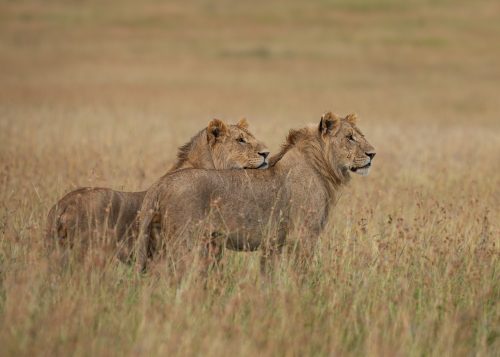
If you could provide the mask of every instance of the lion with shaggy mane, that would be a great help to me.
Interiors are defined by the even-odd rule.
[[[145,271],[148,259],[156,253],[168,253],[169,249],[181,246],[190,251],[201,241],[201,256],[206,258],[205,263],[219,260],[224,247],[239,251],[251,251],[262,248],[264,257],[279,251],[289,237],[313,243],[323,229],[340,187],[349,181],[351,172],[367,176],[376,152],[356,125],[356,117],[352,114],[342,118],[328,111],[323,115],[319,125],[290,131],[282,150],[270,160],[270,168],[266,170],[213,171],[190,169],[172,173],[163,177],[147,191],[141,210],[136,262],[138,271]]]
[[[137,192],[128,192],[116,191],[109,188],[87,187],[78,189],[67,194],[53,206],[48,215],[46,233],[46,237],[50,243],[54,241],[71,246],[75,244],[75,236],[79,237],[78,244],[85,246],[92,241],[97,244],[107,240],[118,249],[118,257],[123,261],[127,261],[130,257],[137,232],[137,216],[147,191]],[[214,119],[187,143],[179,149],[176,162],[169,172],[188,168],[221,169],[267,168],[267,160],[269,152],[263,143],[257,140],[248,129],[248,124],[244,118],[235,125],[227,125],[219,119]]]

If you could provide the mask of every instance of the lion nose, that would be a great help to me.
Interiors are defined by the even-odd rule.
[[[267,158],[270,152],[268,151],[260,151],[262,152],[257,153],[265,159]]]
[[[372,160],[376,154],[375,152],[367,152],[369,153],[364,153]]]

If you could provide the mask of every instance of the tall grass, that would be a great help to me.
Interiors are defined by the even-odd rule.
[[[363,1],[270,2],[262,5],[155,2],[86,3],[28,2],[0,2],[0,285],[0,355],[259,355],[496,355],[500,352],[500,225],[500,135],[498,99],[500,22],[494,21],[499,5],[494,1],[467,2],[383,1],[379,6]],[[129,190],[145,189],[170,167],[177,148],[216,115],[231,122],[246,114],[252,131],[275,152],[290,128],[317,121],[324,110],[359,113],[359,126],[378,151],[370,177],[354,177],[346,187],[316,248],[315,257],[298,269],[291,257],[283,254],[271,276],[261,276],[258,253],[225,253],[222,270],[210,272],[206,286],[190,267],[181,280],[161,263],[140,279],[130,268],[99,249],[93,250],[82,260],[72,253],[63,265],[59,251],[46,251],[42,236],[48,209],[64,193],[79,186],[104,186]]]

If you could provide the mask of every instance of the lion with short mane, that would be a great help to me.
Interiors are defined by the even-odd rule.
[[[322,230],[336,201],[335,197],[340,188],[349,181],[351,172],[367,176],[376,152],[356,125],[356,117],[352,114],[342,118],[329,112],[323,115],[318,126],[312,126],[297,130],[291,130],[280,153],[270,160],[271,167],[267,170],[210,171],[193,169],[176,172],[164,176],[147,191],[140,214],[140,224],[136,259],[137,269],[144,272],[148,260],[158,248],[158,239],[162,242],[159,256],[181,246],[190,251],[196,246],[201,247],[202,256],[215,263],[221,256],[223,248],[239,251],[253,251],[261,247],[264,258],[275,252],[279,252],[289,237],[313,243]],[[169,261],[178,258],[169,256]]]
[[[109,188],[87,187],[78,189],[67,194],[54,205],[48,214],[46,236],[49,242],[56,242],[71,246],[78,244],[86,247],[90,243],[108,243],[122,261],[127,261],[131,256],[134,239],[137,235],[137,215],[141,207],[146,191],[138,192],[128,192],[116,191]],[[269,152],[263,143],[257,140],[248,129],[248,124],[244,118],[234,125],[227,125],[219,119],[214,119],[185,145],[179,148],[176,162],[169,172],[188,168],[217,169],[267,169]]]

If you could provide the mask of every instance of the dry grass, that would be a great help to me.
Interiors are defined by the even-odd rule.
[[[415,355],[498,355],[500,348],[500,226],[500,120],[499,5],[497,1],[290,1],[238,3],[197,1],[191,2],[63,2],[0,2],[0,355],[171,355]],[[227,254],[223,273],[210,278],[208,290],[189,277],[178,283],[162,270],[137,280],[131,269],[95,252],[84,262],[73,262],[63,269],[42,247],[41,234],[48,208],[65,192],[81,185],[102,185],[133,190],[145,188],[170,167],[177,147],[214,116],[232,119],[247,115],[255,133],[275,151],[289,128],[316,121],[327,108],[342,113],[357,111],[362,129],[378,151],[372,174],[366,178],[354,177],[339,202],[313,262],[302,272],[295,271],[284,257],[271,280],[260,278],[256,254]]]

